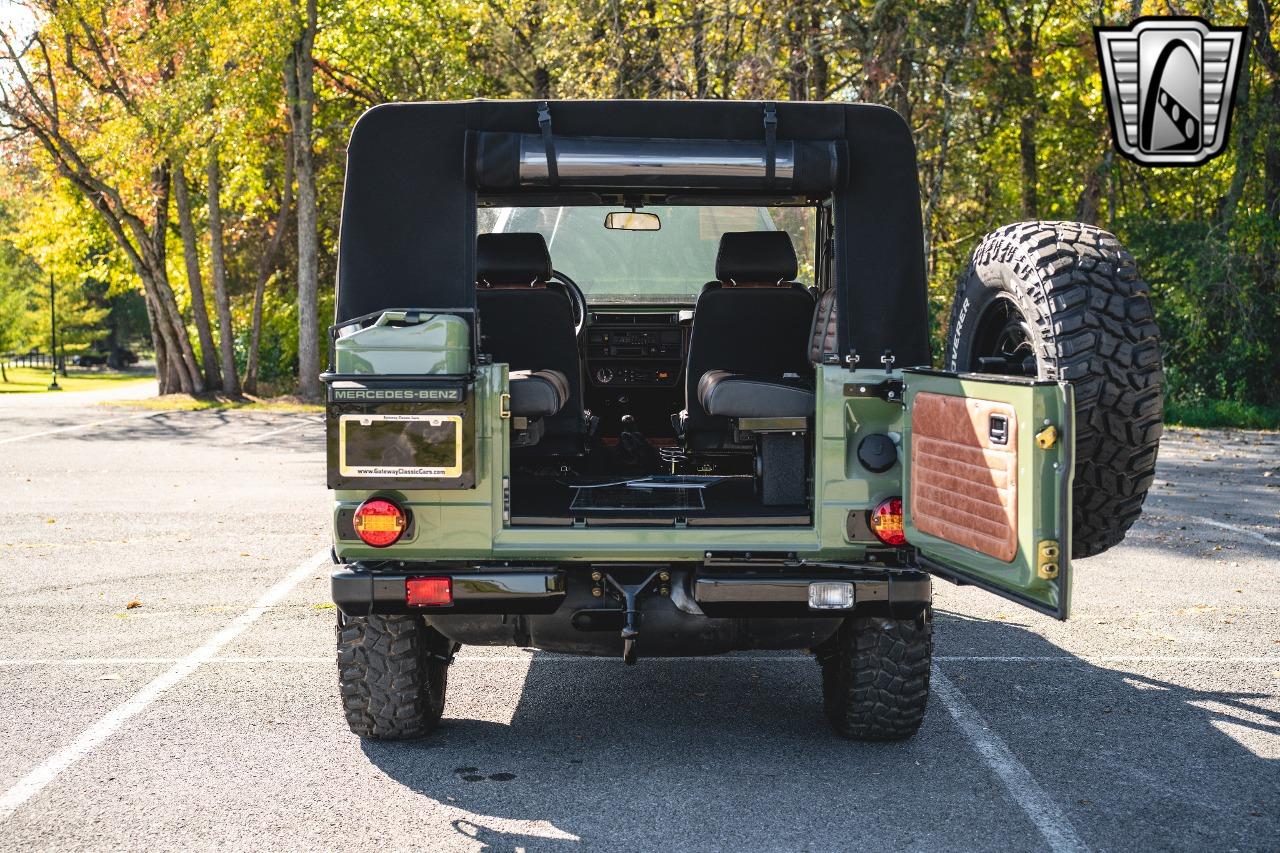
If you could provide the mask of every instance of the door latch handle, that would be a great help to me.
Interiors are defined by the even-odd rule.
[[[989,419],[989,439],[993,445],[1007,445],[1009,436],[1009,422],[1007,416],[996,414],[992,414]]]
[[[510,419],[511,415],[511,397],[510,393],[502,392],[499,398],[499,414],[502,419]]]

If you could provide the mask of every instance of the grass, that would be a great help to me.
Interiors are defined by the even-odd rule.
[[[289,413],[316,413],[325,411],[323,405],[307,403],[298,398],[289,396],[268,398],[250,396],[234,397],[218,394],[191,395],[187,394],[171,394],[137,400],[109,401],[100,405],[159,411],[263,411]]]
[[[58,376],[58,384],[63,390],[70,391],[98,390],[126,383],[148,381],[154,377],[136,372],[126,373],[100,372],[70,368],[68,377]],[[9,393],[47,393],[52,373],[48,368],[8,367],[4,370],[9,382],[0,382],[0,394]]]
[[[1280,407],[1272,407],[1220,400],[1199,400],[1192,402],[1183,402],[1166,398],[1165,407],[1165,420],[1167,424],[1205,428],[1227,428],[1280,430]]]

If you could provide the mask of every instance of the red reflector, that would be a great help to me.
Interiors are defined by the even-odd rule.
[[[883,543],[896,546],[906,544],[903,522],[903,506],[901,498],[893,497],[881,502],[871,513],[870,522],[870,527],[875,534]]]
[[[406,526],[406,518],[404,512],[393,502],[383,499],[370,499],[362,503],[355,512],[353,522],[355,531],[363,542],[374,547],[386,547],[396,542],[401,536]]]
[[[405,580],[407,604],[415,606],[435,606],[450,605],[452,601],[451,579],[447,577],[429,577],[425,578],[410,578]]]

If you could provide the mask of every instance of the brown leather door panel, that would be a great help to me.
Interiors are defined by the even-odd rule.
[[[1006,403],[926,392],[915,395],[911,416],[910,508],[913,524],[921,531],[1007,562],[1012,561],[1017,553],[1017,421],[1014,407]]]

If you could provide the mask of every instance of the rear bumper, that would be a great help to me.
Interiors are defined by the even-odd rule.
[[[599,575],[648,573],[659,567],[648,565],[575,564],[563,566],[503,567],[499,570],[481,566],[447,566],[426,563],[401,565],[396,573],[368,571],[357,564],[333,573],[330,584],[334,602],[343,613],[354,616],[419,612],[426,614],[554,614],[572,598],[574,606],[566,607],[565,619],[572,617],[579,604],[591,609],[611,610],[607,585],[596,579]],[[727,566],[674,564],[668,570],[669,580],[657,584],[682,612],[695,617],[831,617],[871,609],[911,609],[931,602],[930,576],[919,570],[872,566],[821,564]],[[407,579],[426,576],[451,578],[454,603],[445,606],[415,607],[406,602],[405,584]],[[847,582],[854,587],[854,605],[847,610],[814,609],[809,606],[809,584],[825,581]]]
[[[644,564],[582,563],[519,567],[486,565],[396,564],[397,573],[370,572],[355,564],[332,575],[333,598],[344,614],[358,617],[372,613],[418,613],[446,637],[460,644],[530,647],[564,654],[621,656],[697,656],[752,649],[814,649],[829,639],[848,616],[855,613],[911,619],[931,602],[930,576],[915,568],[750,560],[700,563]],[[453,603],[443,606],[410,606],[406,600],[406,580],[416,577],[448,577],[452,580]],[[840,609],[816,609],[809,607],[809,585],[823,580],[849,583],[854,591],[852,606]]]

